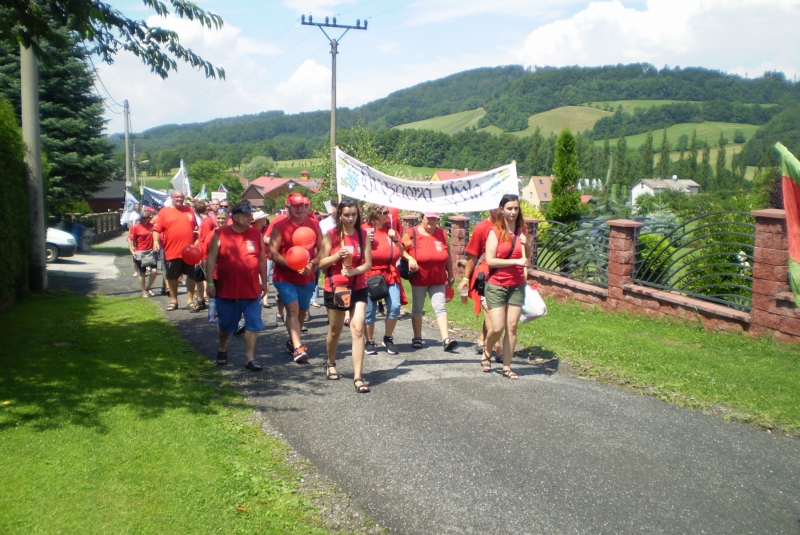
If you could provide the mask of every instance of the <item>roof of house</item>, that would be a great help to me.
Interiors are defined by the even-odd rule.
[[[533,184],[539,200],[547,202],[552,200],[551,186],[553,180],[553,176],[531,176],[529,184]]]
[[[123,181],[106,181],[99,190],[89,196],[90,199],[125,199],[125,193],[126,183]]]
[[[287,186],[289,182],[293,182],[294,184],[308,188],[313,193],[317,193],[325,179],[310,179],[308,180],[296,178],[282,178],[263,176],[250,182],[250,186],[256,186],[262,195],[267,195],[271,192],[284,186]]]
[[[250,181],[236,172],[231,172],[232,176],[233,176],[238,179],[243,188],[243,189],[247,189],[250,183]]]
[[[671,179],[667,180],[658,178],[660,179],[642,179],[633,186],[634,188],[640,184],[644,184],[654,190],[661,190],[670,189],[678,191],[687,191],[691,187],[699,187],[699,184],[690,179]]]
[[[434,172],[431,178],[431,181],[440,180],[450,180],[464,178],[475,175],[480,174],[486,172],[478,170],[479,171],[464,169],[466,170],[454,170],[448,171],[442,170],[438,170]]]

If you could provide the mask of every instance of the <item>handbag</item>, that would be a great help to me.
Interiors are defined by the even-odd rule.
[[[487,281],[494,273],[498,268],[494,268],[489,271],[488,276],[485,272],[477,273],[473,288],[480,296],[484,296],[485,292],[485,286]],[[514,251],[517,239],[516,233],[513,238],[510,251],[508,255],[505,259],[510,258]]]
[[[369,296],[375,302],[386,298],[389,294],[389,290],[385,279],[381,273],[370,277],[366,280]],[[393,255],[393,243],[390,239],[390,260]]]
[[[349,310],[351,307],[352,289],[348,286],[334,286],[331,273],[331,267],[327,269],[330,286],[333,288],[333,300],[335,309],[340,310]],[[357,229],[359,241],[359,245],[362,251],[362,263],[363,261],[363,240],[361,232],[361,229]]]
[[[526,285],[525,288],[525,296],[520,319],[520,323],[524,324],[532,320],[543,316],[547,314],[547,307],[538,291],[539,284],[537,284],[533,287]]]
[[[417,272],[411,272],[409,268],[409,262],[405,257],[401,257],[398,266],[398,270],[400,277],[406,280],[410,281],[416,276]],[[417,240],[416,229],[414,228],[412,229],[414,244],[414,250],[416,254]]]
[[[155,253],[152,249],[147,251],[140,251],[140,264],[142,268],[155,267],[157,264],[157,258]]]

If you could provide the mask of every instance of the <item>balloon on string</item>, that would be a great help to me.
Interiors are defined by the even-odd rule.
[[[309,251],[313,250],[316,245],[317,236],[313,229],[303,226],[295,230],[292,236],[292,242],[294,246],[300,246]]]
[[[446,302],[449,302],[454,298],[455,292],[452,286],[446,285],[445,288],[445,294]]]
[[[284,256],[287,266],[294,270],[302,270],[310,261],[310,256],[308,251],[303,247],[299,245],[295,245],[288,249]]]
[[[183,248],[181,257],[183,261],[187,264],[192,265],[197,265],[202,258],[202,252],[197,246],[190,244]]]

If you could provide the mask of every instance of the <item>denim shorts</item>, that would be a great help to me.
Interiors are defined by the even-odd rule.
[[[286,305],[298,302],[300,310],[308,310],[317,281],[313,280],[305,285],[296,285],[290,282],[278,281],[274,281],[273,284],[277,291],[281,301]]]
[[[237,332],[239,319],[244,315],[246,331],[259,331],[264,329],[264,325],[261,317],[262,307],[260,299],[228,299],[217,297],[216,304],[218,319],[218,326],[220,331],[228,333],[233,333]]]
[[[385,299],[387,309],[386,318],[389,319],[399,319],[400,315],[401,301],[400,286],[399,282],[394,284],[388,285],[389,294]],[[369,298],[367,303],[366,318],[366,324],[371,325],[376,323],[376,317],[377,307],[371,298]]]

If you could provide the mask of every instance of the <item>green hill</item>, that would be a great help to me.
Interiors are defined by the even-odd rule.
[[[441,132],[452,135],[459,132],[476,125],[486,112],[482,107],[478,109],[460,112],[395,126],[393,128],[401,130],[409,129],[430,130]]]
[[[717,143],[720,133],[732,143],[735,130],[741,130],[744,134],[746,139],[750,139],[758,129],[757,125],[738,123],[712,122],[704,122],[702,123],[686,123],[674,125],[667,128],[667,139],[673,149],[677,145],[680,137],[685,134],[690,140],[694,131],[697,130],[697,138],[713,146]],[[628,149],[637,149],[644,144],[647,134],[643,133],[625,137]],[[662,140],[663,130],[653,132],[654,142],[654,148],[659,149]],[[605,141],[596,139],[595,146],[602,146]],[[612,146],[616,144],[616,139],[609,139]]]

